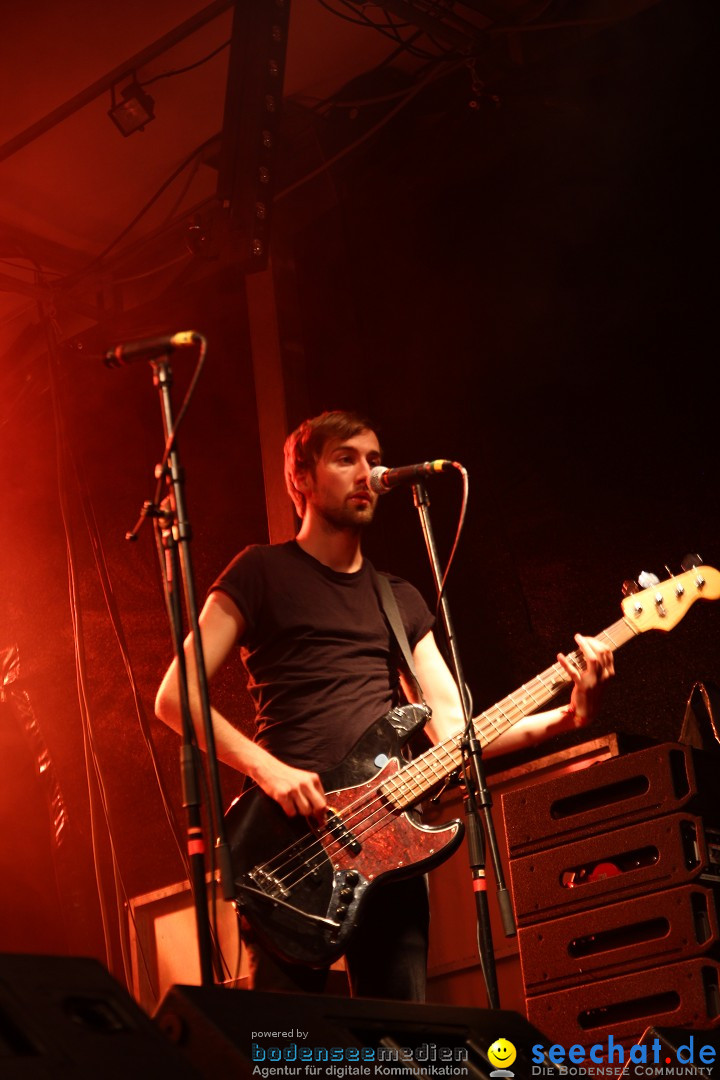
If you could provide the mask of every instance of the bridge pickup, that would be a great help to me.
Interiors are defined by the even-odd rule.
[[[362,846],[352,832],[346,826],[336,812],[331,810],[327,813],[325,824],[327,829],[335,840],[343,847],[348,849],[352,855],[358,855],[362,849]]]
[[[288,892],[277,878],[263,870],[262,868],[257,867],[248,874],[257,887],[259,891],[271,898],[276,899],[285,898],[288,896]]]

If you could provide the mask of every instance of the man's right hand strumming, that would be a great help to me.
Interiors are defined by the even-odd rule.
[[[258,747],[262,755],[248,771],[259,787],[279,804],[287,815],[291,817],[298,815],[313,817],[322,823],[327,807],[324,790],[318,774],[290,766],[280,761],[272,755]]]

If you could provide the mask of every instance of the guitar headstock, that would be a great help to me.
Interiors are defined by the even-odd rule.
[[[698,565],[682,573],[625,596],[622,602],[623,615],[637,633],[652,629],[668,631],[679,623],[696,599],[717,599],[720,595],[720,572],[711,566]]]

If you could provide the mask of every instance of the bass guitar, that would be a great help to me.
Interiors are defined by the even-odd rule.
[[[340,765],[322,776],[329,809],[323,825],[306,818],[288,818],[278,804],[258,788],[249,789],[232,804],[225,817],[232,854],[238,910],[247,917],[263,944],[282,959],[315,967],[327,966],[342,955],[361,913],[365,897],[382,880],[421,874],[448,858],[461,842],[464,827],[458,819],[434,828],[421,824],[412,808],[462,764],[461,731],[407,763],[400,754],[411,733],[425,723],[430,711],[425,706],[408,705],[392,710],[367,731]],[[623,599],[623,618],[596,636],[613,650],[649,629],[671,630],[698,598],[717,599],[720,594],[720,571],[701,565]],[[480,744],[485,747],[525,716],[540,709],[572,680],[558,662],[473,720]],[[581,652],[568,654],[575,665],[584,666]]]

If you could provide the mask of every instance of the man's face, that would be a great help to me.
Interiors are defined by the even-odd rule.
[[[381,452],[377,436],[371,430],[365,430],[348,439],[331,439],[327,441],[316,465],[314,477],[309,473],[304,477],[307,509],[329,524],[339,528],[358,527],[369,524],[373,516],[378,496],[369,489],[370,470],[381,462]]]

